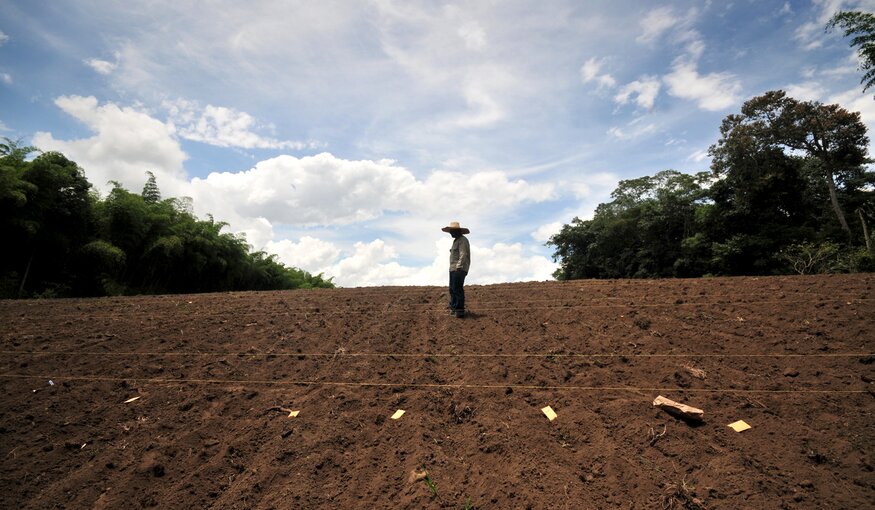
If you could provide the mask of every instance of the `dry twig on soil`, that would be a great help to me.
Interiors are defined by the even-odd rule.
[[[651,446],[655,445],[658,440],[666,434],[667,429],[667,425],[664,425],[664,430],[660,433],[655,433],[654,429],[651,427],[650,431],[650,435],[651,439],[650,438],[649,445]]]
[[[693,495],[695,488],[687,485],[684,477],[679,484],[673,483],[667,483],[663,491],[662,498],[662,506],[663,510],[673,510],[677,509],[696,510],[707,510],[703,501]]]
[[[699,379],[703,380],[706,378],[706,374],[705,370],[694,367],[690,365],[684,365],[684,369],[692,376]]]

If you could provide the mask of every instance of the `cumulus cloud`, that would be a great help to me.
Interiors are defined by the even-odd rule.
[[[551,237],[559,233],[564,225],[562,222],[558,221],[557,222],[553,222],[542,225],[540,227],[530,234],[534,240],[540,243],[545,243],[551,239]]]
[[[195,212],[202,217],[211,212],[217,220],[229,222],[231,231],[244,234],[254,248],[277,254],[284,263],[333,278],[343,286],[377,285],[444,284],[449,237],[435,242],[431,264],[405,263],[398,245],[421,243],[423,227],[420,222],[413,232],[394,228],[403,223],[383,222],[382,226],[397,240],[390,244],[379,237],[346,245],[307,235],[296,239],[277,236],[275,227],[319,225],[331,226],[366,222],[393,210],[438,224],[434,218],[448,215],[448,204],[464,209],[468,217],[499,215],[523,203],[550,200],[556,197],[556,186],[509,179],[502,171],[487,171],[468,174],[449,171],[433,171],[424,180],[390,160],[344,160],[327,153],[301,158],[286,155],[262,161],[247,171],[214,173],[205,178],[188,180],[182,166],[186,156],[179,144],[174,126],[156,119],[139,107],[121,107],[112,103],[100,104],[95,97],[63,96],[54,101],[58,107],[90,128],[95,135],[84,139],[58,140],[50,133],[37,133],[32,142],[44,150],[59,150],[84,167],[87,178],[99,188],[107,191],[106,181],[118,181],[133,192],[142,188],[147,170],[155,173],[164,196],[192,196]],[[556,265],[543,256],[527,252],[523,245],[498,243],[474,245],[479,268],[470,283],[489,283],[548,278]]]
[[[616,80],[609,74],[601,74],[601,69],[604,63],[604,60],[593,57],[586,61],[580,69],[580,75],[583,82],[588,83],[594,81],[598,84],[599,88],[613,88],[616,84]]]
[[[141,190],[146,178],[145,171],[153,171],[163,190],[183,197],[185,178],[183,163],[187,157],[175,137],[172,127],[152,117],[146,112],[134,107],[120,107],[112,103],[100,105],[95,97],[61,96],[54,103],[62,110],[84,124],[95,133],[93,137],[77,140],[58,140],[49,132],[37,132],[33,138],[33,145],[45,151],[60,151],[83,167],[88,179],[97,189],[105,191],[111,188],[107,181],[118,181],[128,189]]]
[[[500,171],[485,171],[468,175],[456,172],[434,171],[424,180],[417,179],[413,173],[389,160],[372,161],[368,160],[352,161],[338,158],[328,153],[300,158],[285,155],[262,161],[251,169],[243,172],[210,173],[206,178],[192,179],[193,192],[199,197],[223,197],[220,205],[225,209],[233,209],[242,217],[263,217],[274,223],[304,227],[351,224],[379,218],[385,211],[413,212],[432,217],[446,210],[449,204],[471,215],[488,210],[499,210],[527,202],[540,202],[555,198],[555,186],[551,184],[535,184],[522,180],[511,181]]]
[[[674,64],[673,71],[663,77],[668,91],[673,96],[695,101],[701,109],[712,111],[719,111],[730,107],[740,102],[741,85],[735,76],[729,73],[712,73],[705,75],[699,75],[696,64],[692,62],[679,61]]]
[[[10,39],[10,37],[2,31],[0,31],[0,46],[2,46],[7,43]]]
[[[201,109],[197,102],[181,99],[174,101],[166,101],[162,104],[168,112],[170,123],[177,127],[180,136],[187,139],[221,147],[238,147],[248,149],[299,149],[319,147],[319,142],[283,141],[260,135],[253,131],[260,127],[254,117],[245,112],[238,111],[232,108],[209,105]]]
[[[448,255],[452,240],[446,237],[435,242],[432,263],[422,266],[401,264],[397,249],[381,239],[355,243],[351,252],[346,254],[318,270],[341,286],[410,285],[447,285]],[[483,284],[500,282],[549,280],[558,265],[546,257],[528,252],[521,243],[508,244],[500,243],[482,246],[474,239],[471,247],[472,269],[465,283],[472,284]],[[294,263],[290,260],[284,260],[284,262]]]
[[[0,81],[7,85],[12,85],[13,81],[11,74],[7,73],[0,73]]]
[[[242,217],[266,217],[273,223],[302,226],[351,224],[376,218],[385,210],[399,209],[404,205],[400,202],[416,184],[416,179],[407,169],[393,165],[391,161],[351,161],[339,159],[328,153],[301,158],[285,155],[258,162],[252,169],[241,172],[215,172],[202,179],[194,178],[191,185],[198,197],[222,197],[224,209],[235,209]]]
[[[472,247],[472,268],[476,267],[477,273],[471,279],[472,283],[485,282],[540,281],[552,279],[552,274],[558,265],[546,257],[529,253],[521,243],[509,244],[497,243],[490,248],[482,248]],[[474,266],[475,261],[482,261],[480,266]]]
[[[645,76],[640,79],[629,83],[620,88],[614,99],[618,104],[626,104],[634,97],[637,105],[648,110],[652,110],[656,98],[661,87],[661,81],[656,77]]]
[[[291,266],[300,268],[315,274],[325,271],[327,267],[336,262],[341,254],[341,250],[335,244],[309,236],[303,236],[297,243],[287,239],[266,242],[265,248],[266,252],[277,254],[279,260]]]

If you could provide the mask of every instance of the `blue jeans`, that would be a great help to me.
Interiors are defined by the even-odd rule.
[[[449,304],[450,309],[456,312],[465,311],[464,283],[467,273],[463,271],[449,271],[449,291],[450,295]]]

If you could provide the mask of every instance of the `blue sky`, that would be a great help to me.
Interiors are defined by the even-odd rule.
[[[861,89],[857,57],[841,34],[824,32],[826,21],[839,9],[875,12],[875,0],[735,1],[500,1],[443,2],[390,0],[213,2],[73,0],[42,2],[7,0],[0,4],[0,135],[66,154],[81,165],[95,188],[105,194],[112,179],[138,192],[152,170],[164,196],[191,196],[196,213],[225,221],[254,247],[275,254],[286,264],[334,277],[339,286],[445,284],[450,238],[439,229],[454,220],[471,229],[472,263],[469,284],[549,279],[555,265],[544,242],[572,217],[590,218],[597,204],[606,202],[619,181],[672,169],[692,173],[709,169],[706,149],[718,139],[720,121],[749,98],[780,87],[796,98],[838,104],[862,114],[869,128],[875,127],[875,100]]]

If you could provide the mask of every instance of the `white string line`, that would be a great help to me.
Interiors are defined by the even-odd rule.
[[[690,307],[713,306],[742,307],[769,304],[816,304],[843,301],[851,305],[875,300],[868,298],[859,298],[849,299],[836,298],[836,299],[819,301],[815,303],[807,300],[792,301],[782,300],[725,302],[690,302],[678,303],[598,304],[586,303],[550,306],[498,307],[470,307],[474,313],[490,311],[489,312],[545,310],[565,310],[603,308],[621,308],[625,309],[669,307]],[[294,309],[287,309],[282,312],[298,315],[316,315],[320,316],[341,315],[360,315],[409,313],[417,310],[396,306],[391,308],[375,309],[364,307],[340,309],[336,307],[330,310],[323,311],[320,306],[309,309],[298,308]],[[52,317],[58,320],[72,318],[94,320],[118,318],[123,312],[119,311],[115,314],[89,314],[84,318],[81,313],[56,314]],[[201,314],[198,318],[217,316],[226,316],[230,310],[213,310],[206,314]],[[151,308],[144,312],[140,317],[151,317],[162,314],[162,310]],[[445,313],[444,308],[421,310],[425,313]],[[441,306],[437,304],[428,303],[411,305],[419,308]],[[245,317],[247,312],[237,312]],[[130,315],[130,309],[123,314]]]
[[[41,375],[15,374],[1,374],[0,379],[49,379],[54,381],[121,382],[139,382],[157,384],[204,384],[249,385],[302,386],[334,386],[363,387],[409,388],[492,389],[567,390],[584,391],[653,392],[726,393],[759,394],[867,394],[868,390],[793,389],[781,390],[759,389],[703,388],[609,386],[549,385],[489,384],[445,383],[395,383],[348,381],[282,380],[260,380],[254,379],[244,380],[222,379],[118,377]]]
[[[376,291],[366,290],[362,288],[310,289],[298,289],[282,291],[242,291],[222,293],[183,294],[171,295],[151,295],[131,296],[120,298],[111,298],[110,305],[134,302],[140,300],[152,300],[171,301],[176,304],[189,300],[198,300],[202,301],[236,299],[262,296],[271,298],[293,294],[296,299],[304,297],[328,297],[332,294],[341,294],[346,297],[384,296],[387,292],[396,295],[411,295],[434,292],[445,292],[445,286],[418,286],[416,287],[396,287]],[[662,288],[670,288],[682,283],[693,291],[703,288],[711,288],[711,284],[722,281],[717,279],[708,279],[708,285],[700,285],[702,279],[674,279],[670,280],[636,279],[609,279],[607,280],[596,280],[553,282],[527,282],[513,283],[514,289],[534,287],[544,288],[544,292],[554,292],[561,290],[580,292],[592,288],[602,289],[606,287],[626,288],[643,286]],[[497,294],[506,291],[495,285],[471,285],[466,287],[475,295],[482,293]],[[22,306],[44,306],[47,301],[33,302],[25,302],[10,300],[5,302],[0,301],[0,308],[18,308]],[[772,285],[754,289],[758,292],[787,292],[781,285]],[[757,281],[760,277],[736,277],[727,281]],[[805,292],[793,292],[797,294],[813,297],[828,294]],[[864,283],[872,278],[854,278],[854,283]],[[790,276],[781,280],[800,279],[795,276]],[[728,295],[717,295],[714,297],[724,297]]]
[[[854,353],[760,353],[751,354],[729,353],[725,354],[717,353],[574,353],[433,353],[426,352],[418,353],[399,353],[313,352],[306,353],[288,352],[185,352],[163,351],[158,352],[118,351],[0,351],[0,355],[8,356],[29,355],[38,356],[42,355],[57,356],[108,356],[205,357],[328,357],[334,359],[347,357],[402,358],[571,358],[856,358],[875,357],[875,353],[858,352]]]

